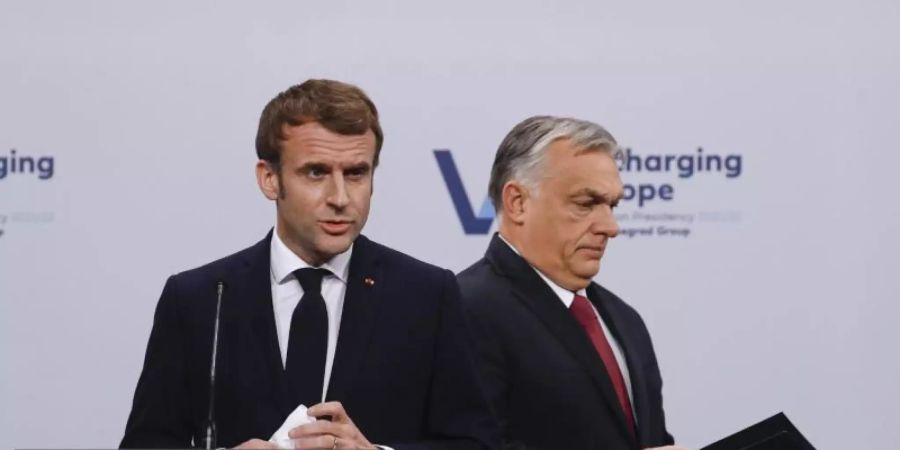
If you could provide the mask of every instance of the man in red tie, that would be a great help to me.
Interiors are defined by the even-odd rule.
[[[576,119],[541,116],[527,119],[513,128],[498,148],[491,174],[489,192],[499,219],[499,233],[494,236],[484,257],[458,275],[464,305],[477,340],[477,364],[494,411],[503,426],[506,448],[542,450],[633,450],[666,446],[673,450],[673,438],[666,429],[661,395],[662,381],[648,331],[637,312],[605,288],[592,281],[609,240],[619,233],[613,210],[624,193],[614,157],[618,147],[613,137],[600,125]]]

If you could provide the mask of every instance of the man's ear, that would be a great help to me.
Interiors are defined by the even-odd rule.
[[[272,164],[263,160],[259,160],[256,165],[256,177],[260,189],[267,199],[272,200],[277,200],[280,194],[279,185],[279,175],[274,169]]]
[[[529,198],[529,192],[527,188],[517,181],[508,181],[503,187],[501,192],[502,208],[504,216],[504,220],[508,220],[515,224],[520,225],[524,222],[524,218],[526,211],[526,205]]]

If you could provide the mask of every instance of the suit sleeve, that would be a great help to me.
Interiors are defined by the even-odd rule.
[[[475,365],[487,398],[500,428],[501,436],[501,448],[505,450],[535,450],[521,442],[508,439],[508,409],[509,379],[510,369],[500,341],[496,335],[497,327],[490,323],[490,316],[486,311],[478,312],[468,309],[466,313],[467,324],[475,341]]]
[[[388,444],[396,450],[485,450],[499,448],[499,431],[489,408],[475,370],[471,353],[472,341],[465,324],[461,306],[459,289],[454,274],[445,270],[441,280],[440,316],[434,355],[434,369],[427,406],[427,429],[432,441],[409,444]]]
[[[185,356],[184,324],[178,313],[179,299],[175,276],[168,279],[157,306],[141,375],[136,388],[131,412],[126,427],[125,434],[120,444],[120,448],[187,448],[191,446],[190,408],[186,377]]]

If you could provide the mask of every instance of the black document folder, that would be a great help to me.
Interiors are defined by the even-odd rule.
[[[773,416],[710,445],[700,450],[816,450],[782,412]]]

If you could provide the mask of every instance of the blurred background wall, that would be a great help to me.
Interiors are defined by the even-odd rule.
[[[819,449],[900,448],[897,278],[900,220],[895,173],[900,162],[896,136],[900,107],[900,3],[883,0],[819,1],[544,2],[518,1],[236,2],[2,1],[0,9],[0,447],[114,447],[121,437],[141,364],[157,298],[167,276],[239,250],[262,238],[274,222],[274,206],[260,194],[253,177],[255,129],[262,108],[278,91],[311,77],[334,78],[363,86],[380,108],[386,139],[366,235],[420,258],[459,272],[482,255],[491,231],[466,234],[460,216],[491,221],[482,207],[494,152],[508,129],[535,113],[574,116],[604,124],[632,155],[622,173],[634,196],[617,210],[623,233],[610,244],[597,280],[639,309],[652,332],[665,382],[664,395],[669,427],[681,444],[698,447],[783,409]],[[455,174],[463,184],[471,208],[455,208],[445,180]],[[441,171],[434,150],[448,150],[455,170]],[[672,154],[669,170],[656,164]]]

